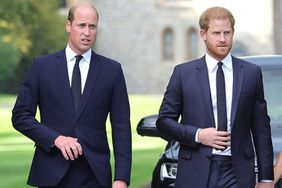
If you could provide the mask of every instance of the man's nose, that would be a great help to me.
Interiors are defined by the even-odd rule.
[[[85,27],[83,31],[83,34],[87,36],[89,36],[90,32],[90,28],[89,27]]]
[[[225,33],[221,33],[220,36],[220,41],[225,41],[226,39]]]

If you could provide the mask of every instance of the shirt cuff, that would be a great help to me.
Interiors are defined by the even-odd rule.
[[[271,180],[262,180],[259,182],[266,183],[271,183],[275,181]]]
[[[195,142],[200,143],[199,140],[199,131],[202,129],[199,128],[196,133],[195,136]]]

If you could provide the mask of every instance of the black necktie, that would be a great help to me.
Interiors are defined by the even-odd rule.
[[[217,96],[217,108],[218,126],[218,130],[221,131],[227,131],[227,121],[226,102],[226,98],[225,87],[225,83],[224,74],[222,68],[223,63],[222,62],[218,62],[218,68],[216,76],[216,80]]]
[[[73,99],[75,111],[76,113],[78,110],[81,94],[81,76],[79,67],[79,63],[80,61],[83,57],[80,55],[78,55],[74,57],[76,57],[76,61],[73,69],[72,78],[72,84],[71,86]]]

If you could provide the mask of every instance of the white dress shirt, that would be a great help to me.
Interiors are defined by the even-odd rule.
[[[75,64],[76,57],[74,56],[78,55],[82,55],[84,57],[80,60],[79,64],[81,76],[81,93],[83,93],[87,77],[89,69],[91,58],[92,52],[90,48],[87,52],[86,52],[83,54],[77,54],[67,45],[66,49],[65,49],[67,64],[68,74],[70,86],[71,86],[73,69]]]
[[[233,83],[233,73],[232,58],[230,54],[230,53],[221,61],[223,64],[222,69],[223,69],[225,81],[226,99],[227,120],[227,131],[231,133],[231,107],[232,103]],[[210,55],[206,54],[205,56],[208,72],[209,81],[211,94],[213,113],[216,127],[216,129],[218,125],[217,118],[217,104],[216,83],[216,74],[218,66],[217,65],[218,61],[210,56]],[[214,154],[221,155],[226,155],[231,156],[231,148],[229,145],[224,151],[213,149],[212,153]],[[198,134],[200,129],[196,132],[195,138],[195,142],[199,142]]]

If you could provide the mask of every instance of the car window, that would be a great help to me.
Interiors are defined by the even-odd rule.
[[[276,67],[262,67],[265,98],[267,102],[268,110],[269,115],[271,119],[272,128],[276,127],[277,129],[278,127],[282,128],[282,66],[278,66]]]

